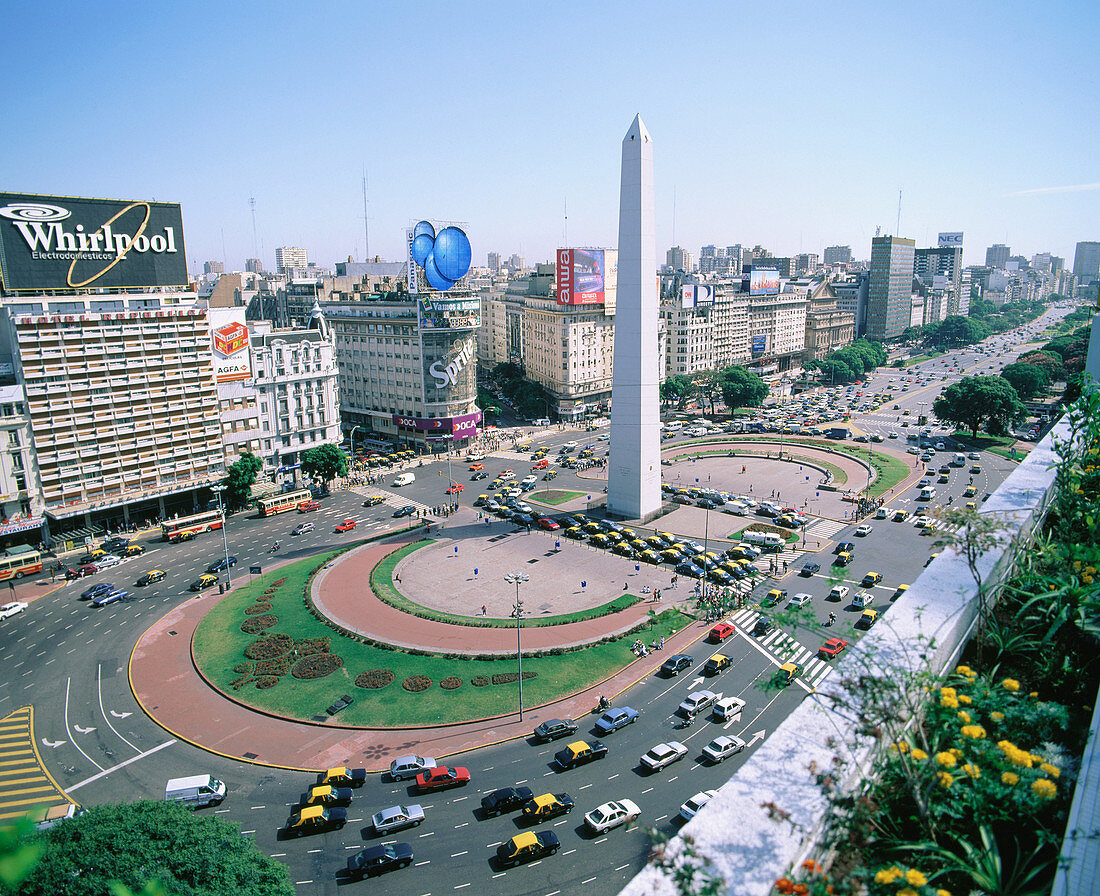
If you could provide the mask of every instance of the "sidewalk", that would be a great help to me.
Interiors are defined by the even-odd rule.
[[[209,608],[210,599],[199,597],[180,605],[159,620],[139,638],[131,657],[129,672],[131,688],[147,715],[173,735],[209,751],[243,761],[294,769],[315,770],[345,764],[383,771],[393,756],[415,749],[440,758],[527,735],[540,722],[554,717],[579,718],[594,712],[598,694],[612,697],[655,671],[668,656],[686,650],[709,631],[710,625],[697,621],[666,641],[665,648],[635,661],[609,679],[588,690],[539,708],[527,709],[521,722],[516,715],[452,725],[415,729],[353,729],[336,727],[338,722],[313,724],[278,718],[241,706],[212,690],[195,671],[189,649],[195,629]],[[356,591],[351,594],[362,610],[363,600],[370,600],[371,630],[393,642],[408,640],[412,630],[443,639],[429,648],[454,650],[454,643],[476,652],[488,652],[514,636],[513,629],[451,627],[403,614],[377,601],[368,589],[363,589],[361,568]],[[603,625],[605,633],[619,628],[632,610],[642,618],[654,604],[644,602],[624,612],[565,626],[524,629],[524,648],[532,650],[563,643],[563,629],[572,629],[568,637],[588,641]],[[360,550],[364,563],[400,547],[408,540],[396,539]],[[431,633],[437,627],[455,630],[456,634]],[[326,572],[335,575],[341,563]]]

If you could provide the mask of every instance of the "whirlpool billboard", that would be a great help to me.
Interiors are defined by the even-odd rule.
[[[0,193],[0,285],[7,292],[26,292],[79,289],[116,289],[136,287],[182,287],[188,283],[180,204],[80,198],[32,194]]]

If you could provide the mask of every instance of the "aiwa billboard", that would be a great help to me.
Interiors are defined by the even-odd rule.
[[[116,289],[136,287],[179,287],[188,284],[181,211],[179,204],[138,201],[125,201],[11,193],[0,193],[0,286],[6,292],[26,292],[79,289]]]

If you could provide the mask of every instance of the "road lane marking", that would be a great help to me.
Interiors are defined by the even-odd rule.
[[[171,739],[151,749],[139,754],[112,767],[107,769],[102,769],[99,773],[78,783],[67,788],[67,792],[70,793],[109,774],[114,771],[118,770],[153,754],[163,749],[176,743],[176,739]]]
[[[68,676],[66,684],[66,692],[64,710],[64,719],[66,730],[70,730],[69,715],[69,699],[71,680]],[[74,740],[73,745],[89,762],[102,772],[103,767],[90,758]],[[74,788],[69,788],[70,791]]]
[[[142,751],[119,733],[115,728],[104,710],[102,696],[102,689],[101,664],[97,664],[97,688],[99,704],[101,715],[104,719],[113,733],[126,743],[138,754]]]
[[[452,859],[453,858],[462,856],[468,854],[468,851],[462,851],[457,853],[451,854]]]

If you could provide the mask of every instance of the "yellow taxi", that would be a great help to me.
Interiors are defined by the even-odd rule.
[[[910,586],[907,584],[900,584],[892,596],[890,600],[894,600],[904,595],[908,590]]]
[[[189,586],[189,591],[198,592],[210,587],[218,582],[218,576],[211,574],[203,574]]]
[[[580,539],[585,535],[581,528],[577,526],[573,526],[565,529],[564,534],[567,537],[573,539]]]
[[[718,674],[728,668],[731,661],[727,656],[719,653],[712,656],[707,660],[703,667],[703,674],[709,676]]]
[[[976,510],[976,503],[973,501],[968,501],[965,505],[965,510]]]
[[[611,543],[606,535],[602,534],[593,534],[589,540],[590,544],[598,547],[605,548]]]
[[[299,836],[310,833],[344,827],[347,821],[347,813],[345,809],[339,808],[327,809],[321,806],[307,806],[291,816],[286,826],[286,830],[292,835]]]
[[[524,805],[522,811],[522,818],[531,821],[540,821],[550,819],[571,812],[574,807],[574,800],[566,793],[553,794],[547,793],[535,797]]]
[[[128,557],[139,556],[145,552],[145,547],[138,545],[128,545],[122,553],[122,557]]]
[[[855,624],[856,627],[864,629],[870,629],[876,621],[878,617],[877,611],[870,609],[864,609]]]
[[[964,497],[976,497],[976,487],[972,485],[968,485],[964,492]]]
[[[776,676],[777,681],[783,685],[789,685],[798,677],[803,673],[803,666],[793,662],[788,662],[781,665],[777,671]]]
[[[873,571],[868,573],[862,578],[861,585],[864,587],[868,587],[879,584],[883,578],[882,574]]]

